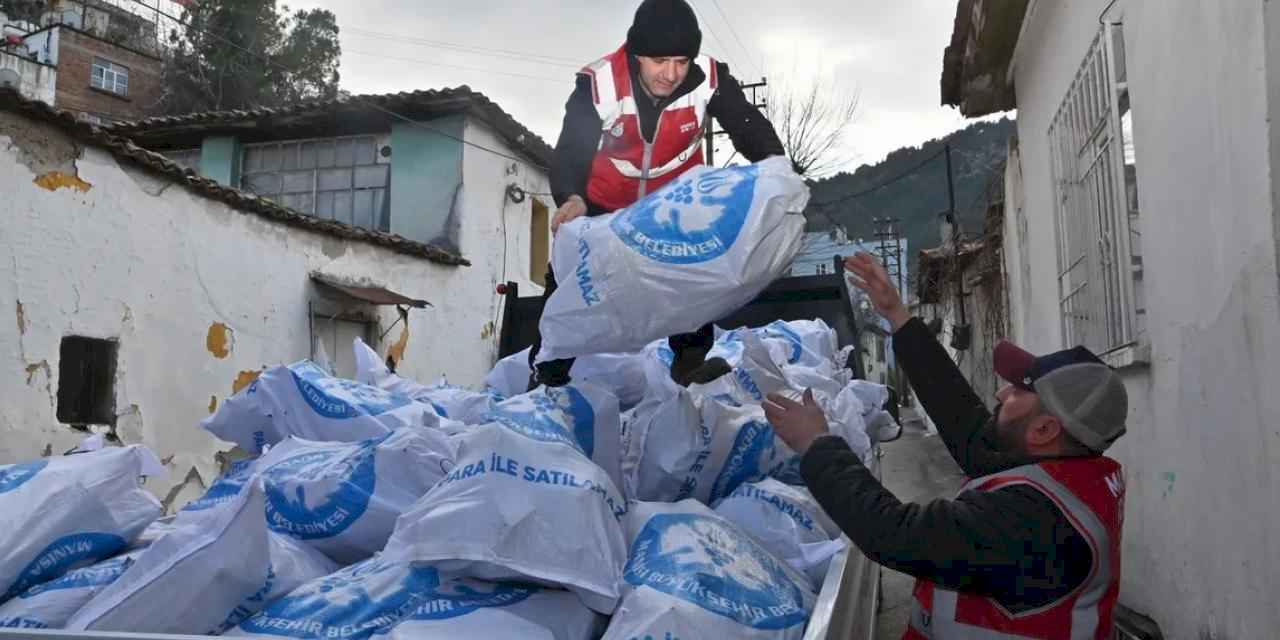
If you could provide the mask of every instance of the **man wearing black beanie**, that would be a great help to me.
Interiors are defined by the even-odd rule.
[[[702,140],[712,118],[716,119],[739,153],[751,162],[786,153],[772,125],[748,99],[726,65],[700,53],[702,36],[694,10],[683,0],[644,0],[637,10],[623,46],[587,66],[578,75],[575,90],[569,99],[551,170],[551,187],[558,209],[551,223],[552,230],[577,217],[598,215],[624,208],[680,176],[692,167],[704,164]],[[676,355],[671,374],[678,383],[706,382],[730,370],[724,360],[703,361],[713,342],[710,324],[695,333],[671,337],[670,344]],[[557,360],[539,364],[532,384],[562,385],[568,382],[572,360]],[[548,270],[545,297],[555,290],[555,276]],[[529,359],[532,364],[541,342],[536,339]]]

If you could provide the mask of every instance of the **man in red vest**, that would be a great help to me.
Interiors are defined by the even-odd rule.
[[[551,187],[558,208],[550,225],[553,231],[576,217],[602,215],[628,206],[704,162],[702,142],[713,117],[729,136],[736,150],[751,163],[786,153],[772,125],[748,99],[726,65],[700,53],[702,35],[693,9],[683,0],[644,0],[637,10],[625,44],[579,71],[575,90],[568,101],[550,175]],[[703,363],[713,341],[710,324],[695,333],[672,337],[670,343],[675,355],[671,373],[679,383],[706,382],[729,370],[724,361]],[[536,382],[555,386],[567,383],[572,360],[557,360],[537,365]],[[549,269],[545,297],[557,286]],[[530,360],[531,364],[541,343],[536,339]]]
[[[924,323],[910,315],[882,266],[866,253],[845,260],[854,281],[893,327],[893,349],[953,457],[970,479],[955,499],[905,505],[885,489],[842,439],[828,435],[826,419],[808,391],[801,402],[772,395],[765,404],[766,415],[780,437],[802,455],[801,473],[810,491],[851,540],[874,561],[917,578],[910,625],[904,639],[1110,639],[1120,580],[1125,474],[1118,463],[1102,454],[1126,430],[1127,394],[1118,375],[1083,346],[1037,357],[1004,341],[994,349],[995,372],[1009,383],[995,395],[1000,405],[990,413]]]

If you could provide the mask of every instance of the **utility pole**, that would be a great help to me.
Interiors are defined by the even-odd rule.
[[[723,131],[715,131],[715,125],[713,120],[709,119],[705,128],[705,158],[707,166],[714,166],[714,150],[715,136],[724,135],[728,134]],[[768,103],[758,97],[757,90],[767,87],[767,78],[762,78],[759,82],[744,84],[739,82],[740,87],[745,91],[750,89],[751,93],[751,103],[759,109],[764,109]]]

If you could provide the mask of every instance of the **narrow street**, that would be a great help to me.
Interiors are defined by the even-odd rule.
[[[882,466],[882,478],[886,487],[902,500],[908,502],[926,502],[933,499],[952,496],[962,483],[962,473],[951,457],[941,439],[934,434],[928,433],[921,419],[916,418],[913,408],[904,407],[902,415],[904,432],[899,440],[883,445]],[[876,638],[880,640],[896,640],[902,636],[909,617],[913,579],[896,571],[882,569],[882,599],[877,624]]]

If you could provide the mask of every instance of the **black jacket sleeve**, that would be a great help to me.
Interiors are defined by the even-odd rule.
[[[592,163],[602,134],[602,122],[597,113],[592,95],[592,81],[588,76],[579,75],[573,92],[567,102],[560,136],[556,145],[550,170],[550,184],[552,193],[557,206],[561,205],[571,196],[576,194],[586,200],[586,191]]]
[[[959,466],[969,477],[978,477],[1027,463],[1029,459],[1000,452],[984,429],[992,415],[945,350],[920,318],[913,318],[894,333],[892,342],[895,355],[922,406],[935,423],[941,437]]]
[[[773,155],[785,155],[785,150],[772,124],[747,98],[738,81],[730,74],[727,64],[716,62],[718,81],[716,92],[708,105],[708,114],[716,119],[722,128],[729,136],[735,148],[750,162],[757,162]]]
[[[1013,486],[990,492],[965,492],[953,500],[935,500],[927,504],[904,504],[885,489],[841,438],[828,436],[815,441],[802,458],[801,473],[810,491],[825,511],[864,554],[880,564],[915,577],[931,580],[947,588],[991,596],[1015,612],[1035,608],[1068,594],[1088,577],[1091,558],[1089,547],[1047,496],[1028,486]]]

